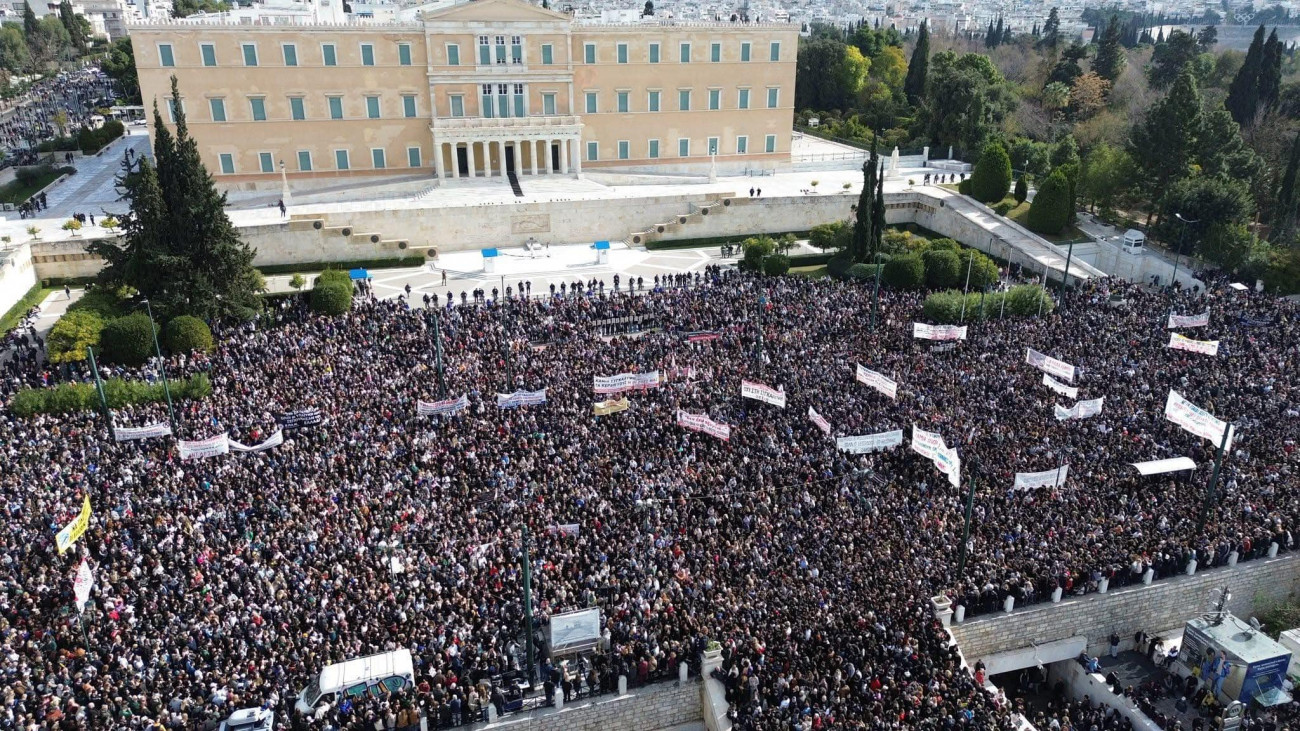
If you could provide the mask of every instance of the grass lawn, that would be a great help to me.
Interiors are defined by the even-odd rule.
[[[43,287],[38,283],[29,290],[25,296],[21,299],[0,318],[0,333],[7,333],[18,324],[27,311],[44,300],[55,289]]]
[[[827,265],[817,265],[815,266],[791,267],[788,272],[790,275],[799,276],[816,279],[828,276]]]
[[[1088,240],[1087,235],[1071,223],[1057,235],[1045,234],[1038,234],[1051,243],[1063,243],[1071,241]],[[1026,201],[1007,212],[1008,218],[1028,229],[1028,215],[1030,207],[1030,202]]]
[[[51,170],[50,172],[39,176],[28,184],[15,180],[0,187],[0,203],[7,203],[18,205],[24,202],[31,196],[51,183],[62,174],[56,170]]]

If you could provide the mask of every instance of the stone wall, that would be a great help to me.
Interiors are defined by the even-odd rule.
[[[36,275],[29,247],[21,245],[0,253],[0,314],[5,313],[26,295],[29,290],[36,284]]]
[[[1068,598],[1057,604],[1043,603],[1006,613],[983,615],[952,626],[951,631],[966,658],[972,662],[986,655],[1080,635],[1087,636],[1090,652],[1095,654],[1103,650],[1112,631],[1131,644],[1134,633],[1140,630],[1155,633],[1181,627],[1184,622],[1206,609],[1212,589],[1228,586],[1232,597],[1227,609],[1243,618],[1300,592],[1300,552],[1274,559],[1261,559],[1199,572],[1193,576],[1182,575],[1143,585],[1130,586],[1107,593]]]
[[[614,697],[606,696],[570,704],[559,710],[549,709],[508,716],[485,726],[481,729],[513,729],[533,731],[656,731],[703,721],[701,706],[701,685],[697,678],[692,678],[680,686],[673,682],[660,683],[641,689],[631,694]]]

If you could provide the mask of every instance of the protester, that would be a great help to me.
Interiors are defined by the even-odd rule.
[[[598,650],[575,674],[579,694],[674,677],[683,661],[697,674],[709,641],[721,644],[721,678],[738,729],[1013,728],[1008,706],[979,688],[930,608],[929,597],[947,592],[971,614],[1000,606],[1003,596],[1043,602],[1057,585],[1075,593],[1138,579],[1148,567],[1167,577],[1193,555],[1205,566],[1262,555],[1272,541],[1288,552],[1300,502],[1295,471],[1300,338],[1293,304],[1216,286],[1201,297],[1103,281],[1068,295],[1064,310],[1038,319],[972,313],[968,339],[943,352],[912,336],[920,295],[882,292],[878,329],[869,328],[870,287],[797,278],[758,278],[710,268],[706,273],[664,275],[636,294],[589,279],[528,300],[449,291],[425,309],[363,295],[343,317],[312,317],[299,301],[276,304],[259,323],[218,328],[215,354],[170,356],[169,376],[209,371],[215,393],[176,405],[180,439],[224,433],[245,444],[261,443],[292,412],[319,408],[321,423],[285,431],[284,444],[261,452],[182,462],[170,437],[114,444],[99,413],[0,418],[0,497],[10,528],[0,538],[0,649],[5,655],[0,728],[66,723],[87,728],[193,728],[240,707],[266,705],[296,728],[353,728],[423,715],[430,728],[480,718],[482,708],[507,702],[492,677],[524,666],[520,548],[528,535],[537,622],[566,610],[599,606],[605,627]],[[308,720],[291,710],[298,692],[324,665],[404,647],[416,656],[418,686],[380,698],[352,699]],[[907,446],[865,455],[838,453],[834,439],[913,426],[941,433],[976,477],[970,559],[957,575],[966,494]],[[1238,425],[1204,532],[1195,532],[1213,447],[1163,419],[1169,388]],[[1041,372],[1023,362],[1029,346],[1077,366],[1080,398],[1106,397],[1101,415],[1058,423]],[[659,387],[628,394],[628,410],[594,417],[593,377],[656,370],[670,379]],[[1209,308],[1212,319],[1195,337],[1223,341],[1218,357],[1167,349],[1166,315]],[[4,392],[61,381],[59,370],[30,347],[8,361]],[[94,504],[90,531],[61,557],[53,535],[79,511],[85,492]],[[1196,472],[1140,478],[1129,462],[1186,455],[1201,465]],[[1014,473],[1051,469],[1068,462],[1070,479],[1060,487],[1013,492]],[[678,408],[731,426],[729,442],[675,426]],[[80,620],[70,584],[83,555],[94,566],[95,590]],[[138,426],[167,420],[162,404],[116,409],[117,426]],[[857,362],[898,380],[896,400],[853,380]],[[739,397],[742,378],[785,391],[786,409]],[[416,404],[466,395],[469,406],[451,416],[418,417]],[[500,410],[495,394],[543,390],[546,403]],[[103,375],[156,379],[156,370],[102,366]],[[811,406],[833,426],[829,437],[806,417]],[[437,375],[436,315],[445,372]],[[565,669],[552,692],[568,693]],[[686,333],[717,334],[690,344]],[[70,376],[89,380],[83,363]]]

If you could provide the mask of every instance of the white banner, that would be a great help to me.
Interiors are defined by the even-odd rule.
[[[761,383],[742,380],[741,393],[742,397],[761,401],[785,409],[786,401],[786,396],[783,390],[775,390]]]
[[[421,417],[439,415],[450,415],[465,409],[470,405],[466,395],[463,395],[458,398],[434,402],[426,402],[421,400],[417,400],[417,415]]]
[[[538,391],[530,392],[520,390],[508,395],[506,394],[497,393],[497,406],[500,408],[513,408],[521,406],[542,404],[547,401],[546,389],[542,389]]]
[[[901,445],[903,441],[903,430],[899,429],[894,431],[865,435],[842,437],[836,439],[836,448],[847,453],[857,454],[895,447]]]
[[[1048,486],[1060,487],[1067,480],[1068,465],[1063,465],[1056,469],[1042,472],[1030,473],[1015,473],[1014,490],[1025,490]]]
[[[1043,373],[1043,385],[1047,386],[1052,390],[1057,393],[1072,399],[1077,399],[1078,391],[1077,387],[1068,386],[1056,380],[1046,373]]]
[[[877,390],[891,398],[896,399],[897,389],[897,382],[877,372],[858,364],[856,367],[856,380]]]
[[[923,430],[914,425],[912,431],[913,435],[911,449],[924,457],[933,461],[939,453],[946,450],[946,445],[943,439],[939,434]]]
[[[195,441],[188,441],[178,440],[177,445],[181,460],[201,459],[229,453],[229,441],[226,434],[222,433],[206,439]]]
[[[170,436],[172,432],[168,423],[156,423],[142,427],[115,427],[114,432],[115,441],[120,442],[131,441],[164,436]]]
[[[1026,363],[1034,366],[1045,372],[1071,382],[1075,379],[1075,367],[1069,364],[1029,348],[1026,354]]]
[[[261,443],[253,446],[247,446],[237,442],[232,439],[228,439],[228,446],[230,450],[238,452],[261,452],[283,444],[283,434],[282,430],[277,430],[273,435]]]
[[[1184,457],[1171,458],[1130,464],[1137,469],[1141,475],[1146,476],[1154,474],[1160,474],[1177,471],[1194,470],[1197,466],[1192,459]]]
[[[77,606],[79,612],[83,611],[85,605],[88,601],[94,582],[93,572],[87,560],[83,558],[73,584],[75,598]]]
[[[1104,397],[1095,399],[1077,402],[1074,406],[1069,409],[1065,409],[1059,405],[1055,405],[1055,417],[1058,421],[1062,421],[1070,419],[1082,419],[1097,415],[1101,413],[1104,401]]]
[[[1171,390],[1167,398],[1165,413],[1166,418],[1192,434],[1208,440],[1217,448],[1224,436],[1224,430],[1231,426],[1183,398],[1176,392]],[[1231,451],[1232,434],[1229,432],[1225,452]]]
[[[961,326],[939,325],[935,326],[919,323],[914,323],[913,333],[915,338],[934,340],[965,340],[967,336],[967,326]]]
[[[690,430],[709,434],[725,441],[729,441],[731,426],[711,420],[707,415],[696,415],[678,409],[677,416],[677,425]]]
[[[956,487],[960,485],[960,469],[961,463],[960,458],[955,447],[942,450],[936,455],[933,461],[937,469],[942,473],[948,476],[950,484]]]
[[[615,394],[631,390],[641,390],[660,387],[661,382],[659,371],[655,370],[647,373],[623,373],[606,377],[593,377],[594,393],[599,394]]]
[[[1172,349],[1177,349],[1214,356],[1216,356],[1219,348],[1219,341],[1201,341],[1187,338],[1177,333],[1171,333],[1168,347]]]
[[[580,531],[580,524],[575,523],[573,524],[563,524],[551,526],[548,531],[552,534],[557,534],[567,536],[577,536]]]
[[[1198,315],[1186,315],[1188,316],[1170,314],[1168,319],[1167,328],[1170,329],[1187,328],[1207,326],[1210,314],[1209,309]]]
[[[829,436],[832,430],[831,425],[810,406],[808,410],[808,415],[811,421],[825,434]]]

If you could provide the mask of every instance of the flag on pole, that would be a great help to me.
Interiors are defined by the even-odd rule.
[[[1217,447],[1223,439],[1225,429],[1229,429],[1225,452],[1231,451],[1232,435],[1232,426],[1185,399],[1172,389],[1167,398],[1165,413],[1166,419],[1180,426],[1189,433],[1208,440]]]
[[[56,544],[59,554],[62,554],[85,533],[88,528],[91,515],[91,505],[88,493],[84,497],[82,508],[77,517],[56,534]]]
[[[808,415],[810,419],[824,434],[829,436],[832,430],[831,426],[828,421],[815,411],[813,407],[809,406]]]
[[[88,560],[83,558],[74,581],[74,593],[77,606],[79,612],[84,611],[84,607],[88,600],[94,581],[93,572],[89,564]]]

